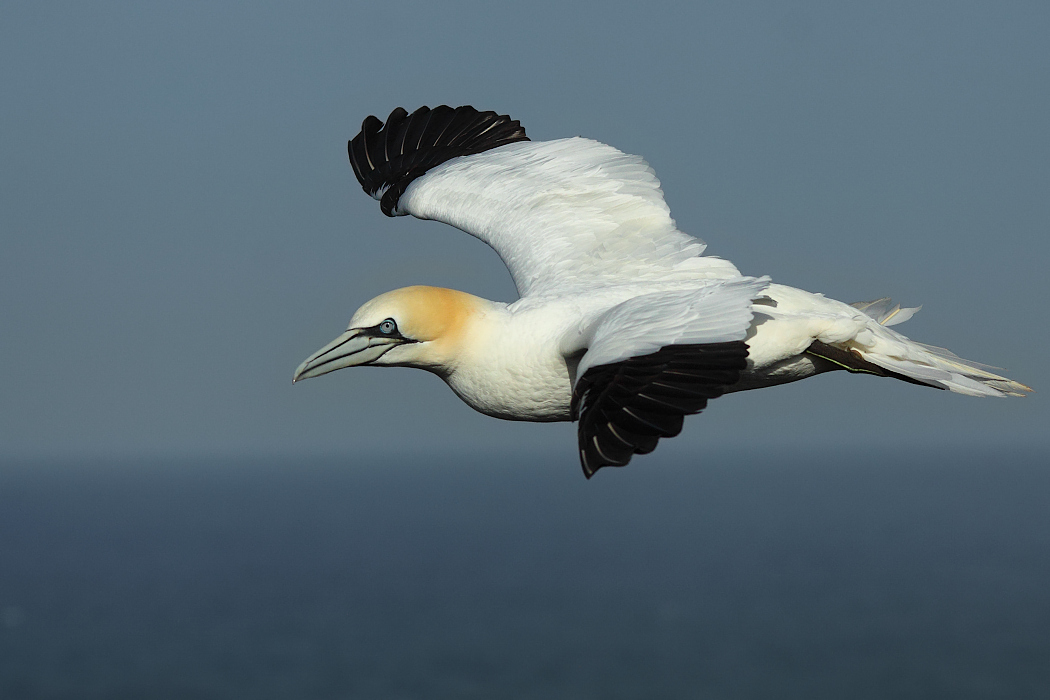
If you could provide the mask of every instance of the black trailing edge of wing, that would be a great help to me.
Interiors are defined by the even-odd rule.
[[[411,182],[431,169],[452,158],[478,153],[510,143],[529,140],[519,121],[492,111],[481,112],[470,106],[451,107],[443,105],[434,108],[422,107],[410,114],[400,107],[393,110],[384,125],[375,115],[364,119],[360,133],[348,142],[349,158],[355,174],[365,192],[380,201],[383,214],[395,217],[398,200]]]
[[[748,350],[744,340],[721,343],[665,346],[656,352],[612,364],[592,367],[578,380],[572,399],[572,419],[579,419],[578,433],[581,462],[585,477],[590,478],[599,469],[606,466],[625,466],[635,454],[652,453],[660,438],[674,437],[681,431],[685,415],[698,413],[706,407],[708,400],[722,395],[728,387],[736,383],[745,367]]]

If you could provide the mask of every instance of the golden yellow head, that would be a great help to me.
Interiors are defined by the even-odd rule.
[[[469,294],[445,288],[422,286],[410,286],[385,293],[364,304],[352,317],[349,328],[366,328],[376,325],[389,318],[395,321],[402,335],[417,341],[432,341],[458,334],[466,325],[470,317],[478,312],[480,299]]]
[[[473,320],[483,312],[488,302],[472,295],[449,289],[424,286],[412,286],[385,293],[364,304],[354,315],[346,332],[302,363],[295,373],[293,381],[321,375],[344,367],[369,364],[374,365],[415,366],[441,373],[449,369],[460,349]]]

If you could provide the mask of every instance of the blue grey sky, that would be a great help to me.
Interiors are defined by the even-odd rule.
[[[304,358],[339,333],[359,304],[384,291],[416,282],[445,286],[504,301],[515,297],[509,276],[493,252],[467,235],[437,223],[385,218],[355,182],[344,149],[366,115],[447,102],[510,113],[538,140],[582,134],[644,156],[655,167],[678,225],[747,272],[851,302],[888,295],[924,310],[898,329],[911,337],[1002,368],[1039,391],[1050,391],[1047,264],[1050,250],[1050,6],[1044,3],[380,3],[4,3],[0,15],[0,458],[196,455],[513,452],[542,449],[575,469],[574,426],[505,423],[474,413],[433,376],[409,369],[350,369],[292,386],[291,373]],[[840,462],[871,445],[1026,444],[1047,448],[1050,419],[1043,392],[1023,400],[973,399],[886,380],[840,374],[719,399],[660,450],[685,455],[729,447],[801,445]]]

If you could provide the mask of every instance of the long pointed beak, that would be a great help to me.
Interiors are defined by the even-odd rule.
[[[293,377],[293,383],[299,380],[319,376],[342,368],[369,363],[377,359],[397,343],[397,339],[370,336],[363,333],[361,329],[350,329],[312,355],[297,368]]]

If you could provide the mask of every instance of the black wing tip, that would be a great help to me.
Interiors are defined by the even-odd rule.
[[[410,183],[431,169],[455,157],[477,154],[503,145],[529,139],[519,121],[492,111],[482,112],[469,105],[454,108],[440,104],[436,108],[421,107],[411,114],[401,107],[395,108],[384,123],[372,114],[363,121],[361,131],[348,142],[348,154],[356,177],[366,193],[381,200],[381,210],[388,216],[396,216],[398,200]]]
[[[581,465],[585,476],[588,480],[601,468],[626,466],[634,455],[652,452],[660,438],[673,437],[681,431],[684,416],[701,412],[710,398],[716,398],[739,379],[740,372],[746,367],[747,345],[743,340],[708,344],[666,346],[655,352],[612,364],[592,367],[578,380],[572,396],[571,409],[573,420],[579,419],[578,434]]]

